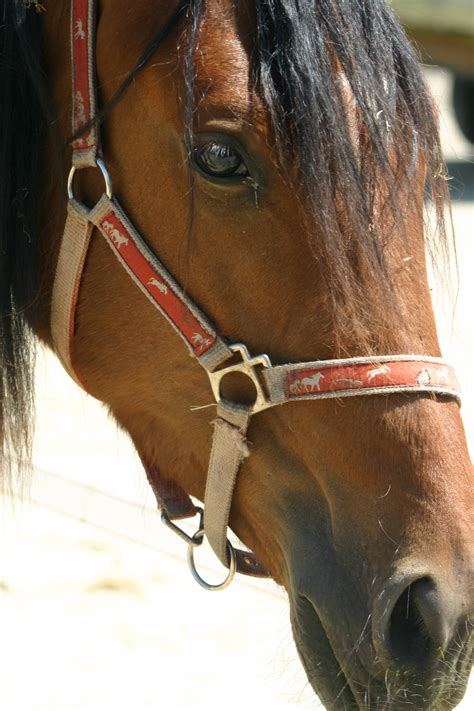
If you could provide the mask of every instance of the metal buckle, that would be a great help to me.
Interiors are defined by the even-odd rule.
[[[221,381],[227,374],[235,372],[243,373],[251,379],[255,387],[257,395],[253,405],[248,409],[251,415],[255,414],[272,406],[274,404],[269,401],[257,372],[256,366],[261,366],[265,368],[269,368],[273,366],[268,355],[264,354],[254,357],[251,356],[246,346],[240,342],[229,346],[231,351],[241,355],[243,361],[212,372],[208,371],[211,386],[216,402],[220,403],[223,399],[220,392]]]

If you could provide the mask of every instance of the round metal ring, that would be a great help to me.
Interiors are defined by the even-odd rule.
[[[227,540],[227,550],[229,557],[229,569],[228,574],[224,581],[215,585],[208,583],[201,577],[196,568],[194,560],[194,548],[201,544],[205,533],[204,529],[199,529],[193,536],[191,541],[188,546],[187,558],[189,567],[194,578],[202,587],[209,591],[218,591],[226,588],[231,583],[236,571],[237,566],[236,559],[236,555],[233,547],[229,540]]]
[[[96,157],[96,165],[100,170],[104,179],[105,187],[105,191],[108,198],[112,199],[113,195],[112,182],[109,174],[102,159]],[[74,179],[75,174],[78,169],[76,166],[72,166],[68,176],[67,187],[67,191],[69,200],[75,200],[73,185]]]

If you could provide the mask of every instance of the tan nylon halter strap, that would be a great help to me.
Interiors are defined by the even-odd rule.
[[[54,280],[51,313],[51,327],[54,346],[65,369],[80,386],[84,387],[73,361],[73,344],[75,329],[75,315],[85,261],[94,227],[97,227],[119,262],[145,296],[163,315],[183,339],[192,354],[206,370],[213,370],[233,354],[204,315],[185,294],[136,231],[113,196],[107,173],[100,157],[99,132],[93,121],[96,114],[95,59],[94,55],[96,3],[92,0],[72,0],[70,20],[72,83],[72,135],[78,134],[72,145],[72,165],[68,186],[69,200],[67,217]],[[142,460],[149,481],[159,505],[171,520],[193,516],[198,509],[181,487],[158,471],[154,465]],[[106,192],[93,210],[89,210],[74,198],[73,182],[75,169],[99,166],[106,180]],[[266,572],[251,553],[235,551],[238,570],[246,574],[265,576]],[[82,126],[91,124],[81,133]],[[220,549],[220,541],[213,546]]]
[[[208,373],[217,408],[205,495],[204,530],[215,553],[225,565],[236,563],[238,571],[252,575],[269,575],[251,552],[234,551],[227,541],[227,530],[234,489],[240,466],[249,453],[246,433],[252,415],[274,406],[294,400],[335,398],[400,393],[426,392],[460,399],[459,388],[453,369],[441,359],[416,355],[393,355],[310,362],[273,366],[266,355],[252,358],[244,344],[227,345],[203,313],[187,296],[139,234],[113,195],[109,177],[99,155],[98,131],[95,127],[86,129],[73,143],[73,164],[68,185],[69,201],[67,218],[59,255],[53,290],[51,324],[54,346],[65,368],[81,386],[81,379],[74,366],[73,351],[75,315],[85,260],[94,226],[106,241],[121,268],[125,269],[137,287],[180,336],[191,354]],[[73,131],[77,133],[94,118],[96,109],[94,63],[95,0],[71,0],[71,39],[73,78]],[[160,507],[165,510],[169,519],[193,516],[197,509],[188,496],[177,484],[163,476],[150,463],[143,462]],[[94,166],[101,168],[106,184],[106,192],[91,211],[74,198],[73,182],[75,169]],[[241,372],[253,380],[257,394],[256,401],[250,408],[225,401],[220,394],[221,380],[232,372]],[[240,360],[226,365],[238,353]]]
[[[96,68],[95,57],[96,3],[88,0],[71,0],[71,29],[70,33],[71,43],[72,94],[73,100],[72,125],[73,135],[78,137],[73,143],[73,154],[72,161],[75,168],[96,167],[96,158],[100,156],[100,136],[98,128],[93,122],[97,112],[96,101],[97,100],[95,74]],[[86,124],[90,127],[85,131],[80,131]]]

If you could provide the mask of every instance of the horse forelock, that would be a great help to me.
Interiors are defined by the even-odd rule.
[[[190,135],[203,104],[209,115],[223,108],[274,142],[280,170],[292,178],[295,197],[305,203],[306,229],[317,259],[322,262],[336,331],[353,333],[351,344],[358,343],[361,352],[392,347],[381,342],[381,331],[390,332],[401,315],[393,295],[393,261],[389,258],[396,241],[409,250],[417,232],[413,216],[422,212],[424,170],[437,213],[438,229],[436,251],[446,254],[443,211],[447,196],[436,117],[417,57],[392,12],[384,2],[343,3],[338,0],[279,0],[238,3],[223,1],[190,3],[194,37],[188,48],[187,83],[193,90],[188,92],[188,131]],[[413,170],[413,146],[421,169]],[[374,329],[378,331],[378,344],[373,340]]]

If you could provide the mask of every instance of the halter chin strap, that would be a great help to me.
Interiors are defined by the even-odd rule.
[[[184,292],[138,233],[114,197],[109,177],[100,156],[98,129],[94,127],[86,129],[73,144],[73,163],[68,186],[69,201],[67,218],[54,281],[51,318],[53,341],[58,355],[69,374],[82,386],[81,379],[74,366],[73,353],[76,308],[85,260],[93,230],[97,228],[121,266],[148,300],[165,318],[183,340],[190,353],[208,373],[217,408],[204,502],[204,516],[198,533],[190,539],[172,521],[195,515],[198,509],[181,487],[158,472],[152,464],[143,462],[165,521],[189,542],[191,564],[193,546],[198,545],[205,533],[213,549],[223,564],[246,574],[264,576],[269,575],[251,552],[235,551],[227,540],[227,530],[233,493],[240,466],[249,453],[246,433],[252,416],[268,408],[295,400],[311,400],[397,393],[425,392],[452,397],[460,402],[459,387],[453,369],[441,359],[414,355],[395,355],[308,362],[273,366],[266,354],[252,358],[244,344],[227,344],[219,335],[209,320]],[[73,88],[73,132],[77,132],[94,118],[96,95],[94,78],[95,0],[72,0],[71,33]],[[105,193],[94,208],[89,210],[74,198],[74,174],[77,169],[96,166],[102,171],[106,186]],[[257,398],[252,406],[244,406],[221,398],[221,380],[232,372],[244,373],[254,382]],[[195,578],[203,583],[193,566]]]

